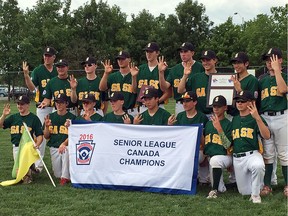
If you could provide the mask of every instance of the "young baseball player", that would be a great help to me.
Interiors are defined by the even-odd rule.
[[[136,115],[134,119],[134,124],[154,125],[166,125],[168,124],[168,120],[171,115],[169,112],[159,107],[158,102],[159,104],[159,101],[158,90],[154,88],[150,88],[146,89],[142,98],[144,101],[147,108],[148,109],[141,114]]]
[[[71,100],[74,104],[78,102],[78,107],[81,115],[83,111],[82,100],[85,94],[89,93],[95,95],[95,108],[96,112],[102,116],[104,116],[103,110],[105,109],[104,106],[107,105],[106,102],[103,102],[104,93],[99,90],[99,85],[101,78],[97,76],[96,71],[97,67],[97,63],[95,58],[93,57],[88,57],[80,64],[83,65],[86,73],[86,76],[82,78],[77,81],[74,78],[72,74],[70,79],[71,89]]]
[[[174,98],[176,102],[175,109],[175,113],[176,115],[181,112],[184,111],[182,105],[180,101],[182,94],[178,92],[178,88],[180,81],[183,76],[184,67],[185,68],[190,67],[192,72],[191,75],[194,74],[204,72],[204,69],[202,65],[198,62],[193,59],[193,57],[195,53],[195,49],[194,45],[188,42],[184,42],[178,49],[182,62],[172,67],[166,81],[164,74],[168,66],[166,62],[164,61],[164,57],[159,58],[158,71],[159,69],[159,79],[160,87],[162,91],[166,91],[168,89],[172,86]]]
[[[288,194],[288,182],[287,178],[288,154],[287,129],[287,73],[282,72],[282,62],[283,62],[281,49],[276,48],[272,48],[261,57],[265,60],[269,75],[264,76],[259,82],[261,94],[261,110],[262,116],[267,123],[271,132],[271,138],[268,140],[263,140],[264,149],[265,169],[264,186],[261,192],[261,195],[266,195],[272,193],[271,182],[271,177],[273,169],[273,164],[275,161],[274,152],[276,151],[281,165],[285,183],[284,194],[287,198]]]
[[[103,118],[100,114],[95,111],[95,107],[97,102],[95,96],[96,95],[91,93],[87,93],[82,97],[81,102],[83,107],[83,111],[81,115],[76,117],[76,120],[96,121],[102,121],[102,117]]]
[[[122,93],[124,97],[124,102],[123,109],[133,116],[134,116],[138,113],[136,107],[135,109],[136,98],[137,94],[132,87],[138,85],[131,82],[136,82],[136,79],[132,79],[132,76],[130,71],[129,64],[131,60],[130,54],[126,51],[120,51],[116,59],[119,66],[119,71],[112,73],[114,67],[110,64],[110,60],[106,60],[103,64],[105,70],[99,85],[99,89],[102,91],[105,91],[109,89],[111,93],[116,92],[122,92]]]
[[[45,47],[43,54],[43,59],[44,63],[40,65],[33,70],[31,74],[31,79],[29,73],[29,67],[27,62],[23,61],[23,71],[25,82],[30,91],[36,90],[36,95],[35,99],[36,105],[36,114],[40,120],[42,125],[44,122],[44,117],[52,112],[53,107],[49,105],[43,109],[38,107],[44,99],[43,93],[47,84],[52,78],[57,76],[57,71],[54,63],[56,56],[57,51],[52,47]],[[40,154],[43,159],[45,154],[46,141],[44,138],[39,148]],[[36,171],[41,172],[43,168],[43,165],[40,159],[35,163]]]
[[[41,108],[45,108],[54,102],[52,100],[58,96],[60,94],[65,94],[68,98],[68,104],[67,108],[72,114],[76,115],[77,113],[75,104],[71,102],[71,97],[70,99],[71,93],[71,87],[69,78],[68,73],[69,68],[68,61],[63,59],[61,59],[54,65],[56,65],[58,76],[51,79],[46,86],[44,91],[43,93],[44,99],[40,105],[38,106]],[[74,76],[70,78],[74,79]]]
[[[133,123],[133,116],[127,113],[123,108],[125,98],[123,94],[120,92],[112,92],[109,98],[112,110],[112,112],[106,114],[103,119],[104,122],[116,123],[120,123],[129,124]]]
[[[204,133],[205,137],[205,141],[204,154],[209,157],[210,171],[210,176],[212,185],[212,189],[208,194],[207,198],[217,198],[219,192],[225,192],[226,188],[223,179],[222,170],[228,168],[232,166],[232,156],[227,153],[231,144],[232,138],[232,125],[230,121],[225,117],[225,112],[227,109],[227,102],[225,98],[221,95],[214,97],[212,104],[213,108],[213,114],[210,121],[205,125],[205,129]]]
[[[253,95],[250,91],[241,91],[234,98],[236,101],[236,106],[239,111],[239,115],[234,117],[232,121],[232,129],[233,151],[233,162],[237,185],[239,193],[243,195],[251,195],[250,200],[254,203],[261,203],[260,190],[261,185],[263,184],[263,180],[265,171],[265,167],[263,158],[260,152],[258,137],[259,134],[263,139],[270,139],[270,132],[266,124],[265,120],[262,119],[258,113],[256,106],[255,99]]]
[[[66,119],[71,119],[69,120],[75,119],[76,116],[66,110],[68,106],[69,102],[68,98],[65,94],[61,93],[55,97],[55,103],[57,111],[50,114],[45,117],[44,126],[43,124],[44,130],[44,139],[48,140],[47,144],[50,148],[50,152],[53,172],[55,177],[60,179],[60,185],[64,185],[70,181],[69,164],[68,143],[68,129],[65,125]]]
[[[11,135],[11,142],[13,146],[13,158],[15,162],[19,148],[19,144],[22,134],[24,127],[23,122],[25,122],[29,130],[32,137],[35,137],[35,142],[37,149],[41,145],[43,138],[43,132],[41,128],[41,122],[37,116],[29,111],[29,107],[30,103],[29,97],[25,95],[18,97],[17,101],[17,108],[20,113],[13,114],[8,117],[7,116],[11,113],[10,104],[5,104],[2,115],[0,118],[0,127],[4,129],[9,128]],[[23,179],[24,183],[31,183],[32,181],[31,168]]]

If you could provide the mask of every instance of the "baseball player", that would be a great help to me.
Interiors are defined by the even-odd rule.
[[[132,75],[134,74],[137,78],[137,83],[136,90],[138,97],[140,95],[141,87],[143,91],[143,86],[151,86],[158,90],[159,100],[159,107],[165,109],[164,106],[165,101],[166,101],[171,97],[172,91],[171,93],[171,88],[164,92],[160,89],[159,81],[158,62],[158,57],[160,53],[160,49],[158,44],[155,42],[150,42],[152,43],[148,43],[144,49],[146,55],[147,63],[140,65],[139,68],[135,67],[130,68]],[[139,113],[141,113],[148,109],[147,108],[142,102],[138,101],[139,109]],[[169,71],[170,70],[166,70],[164,74],[165,79],[167,78]],[[135,72],[133,71],[131,70],[135,70]]]
[[[136,79],[132,79],[132,76],[130,72],[129,64],[131,61],[130,54],[126,51],[120,51],[117,57],[116,57],[120,70],[112,74],[113,68],[114,67],[110,64],[110,60],[107,60],[103,63],[102,63],[105,69],[104,73],[99,85],[99,89],[102,91],[106,91],[108,88],[111,92],[115,92],[120,91],[124,96],[124,102],[123,109],[129,114],[133,116],[135,116],[138,112],[135,108],[136,98],[137,94],[134,91],[132,86],[136,86],[136,84],[131,82],[136,82]]]
[[[95,96],[95,94],[90,93],[86,93],[82,98],[81,102],[83,107],[83,111],[81,115],[76,117],[76,120],[96,121],[102,121],[102,117],[103,118],[100,114],[95,111],[95,107],[97,102]]]
[[[43,132],[41,128],[41,122],[37,116],[29,111],[29,107],[30,103],[29,96],[24,95],[17,98],[17,108],[20,113],[13,114],[8,117],[7,116],[11,113],[10,104],[5,104],[2,115],[0,118],[0,127],[4,129],[9,128],[11,135],[11,142],[13,146],[13,158],[15,162],[19,148],[19,144],[24,128],[23,122],[25,122],[29,130],[32,137],[36,137],[35,138],[36,149],[41,145],[43,138]],[[32,177],[30,169],[27,174],[23,179],[23,183],[32,183]]]
[[[147,108],[148,109],[141,114],[136,115],[134,119],[134,124],[153,125],[168,125],[168,120],[171,115],[169,112],[159,107],[158,102],[159,104],[159,101],[158,90],[154,88],[147,88],[149,89],[145,90],[144,94],[141,99],[143,99]]]
[[[232,80],[234,84],[235,91],[238,93],[245,90],[252,92],[257,101],[256,105],[257,105],[258,108],[258,90],[259,92],[258,82],[257,78],[251,74],[249,74],[247,70],[249,66],[249,59],[248,55],[244,52],[239,52],[235,54],[235,55],[230,61],[231,64],[232,62],[233,67],[236,72],[236,75],[232,76],[231,77]],[[238,110],[234,107],[228,107],[228,112],[227,112],[230,116],[228,116],[228,118],[232,118],[231,116],[234,116],[239,114]]]
[[[267,123],[271,132],[271,138],[268,140],[263,140],[264,149],[265,169],[264,186],[261,192],[261,195],[266,195],[272,193],[271,182],[271,177],[273,168],[273,164],[275,161],[275,149],[282,167],[282,171],[285,181],[284,194],[287,198],[288,194],[288,182],[287,178],[288,154],[287,131],[287,73],[282,72],[282,62],[283,62],[281,49],[275,48],[270,48],[269,51],[262,56],[263,60],[265,60],[269,75],[263,77],[259,82],[261,94],[261,110],[262,116]]]
[[[113,111],[109,113],[104,116],[103,121],[105,122],[116,123],[120,123],[129,124],[133,123],[133,116],[127,113],[123,108],[125,98],[122,92],[112,92],[109,98],[112,110]]]
[[[97,63],[95,58],[93,57],[88,57],[80,64],[83,65],[86,73],[86,77],[80,78],[77,83],[77,80],[74,86],[72,84],[71,93],[71,101],[76,104],[78,99],[78,107],[80,111],[80,114],[83,109],[82,102],[82,100],[85,94],[90,93],[95,95],[95,103],[96,101],[95,108],[96,112],[102,116],[104,116],[103,110],[101,109],[104,109],[104,101],[102,105],[102,99],[104,95],[103,96],[104,93],[99,90],[99,84],[101,79],[96,74]]]
[[[228,168],[232,166],[232,156],[227,153],[231,145],[232,137],[232,125],[230,121],[225,117],[225,112],[227,109],[227,103],[226,99],[221,95],[219,95],[214,98],[212,103],[213,109],[213,114],[210,121],[205,125],[205,129],[204,133],[205,137],[205,141],[204,154],[209,157],[210,171],[210,176],[212,185],[212,189],[208,194],[207,198],[217,198],[219,192],[225,192],[226,190],[225,183],[224,185],[222,170]]]
[[[158,68],[159,72],[159,79],[160,87],[162,91],[166,91],[168,89],[172,86],[174,98],[176,102],[175,109],[175,113],[176,115],[181,112],[184,111],[182,105],[180,101],[182,94],[178,92],[178,88],[180,81],[183,76],[184,67],[185,68],[190,67],[192,72],[190,76],[193,74],[204,72],[204,69],[200,62],[194,61],[193,57],[195,53],[195,49],[194,45],[188,42],[184,42],[178,49],[182,62],[172,67],[166,81],[164,74],[168,66],[166,62],[164,61],[164,57],[160,57],[159,60]]]
[[[260,150],[258,138],[259,133],[263,139],[270,139],[270,132],[265,121],[258,113],[256,106],[255,98],[251,92],[246,90],[238,93],[234,98],[236,101],[236,106],[239,111],[239,115],[234,117],[232,121],[232,129],[233,151],[233,162],[237,185],[239,193],[243,195],[251,195],[250,200],[254,203],[261,203],[260,190],[261,184],[263,184],[263,180],[265,171],[265,167],[263,158],[259,150]]]
[[[69,164],[68,143],[68,129],[65,125],[66,119],[75,119],[76,116],[66,110],[69,103],[69,98],[63,93],[59,93],[55,98],[55,103],[57,111],[50,114],[45,117],[44,123],[43,128],[44,126],[44,139],[48,140],[47,144],[50,148],[51,161],[54,174],[55,178],[60,178],[60,185],[64,185],[70,181]]]
[[[54,63],[56,56],[57,51],[52,47],[45,47],[43,54],[43,59],[44,63],[40,65],[33,70],[30,79],[29,72],[29,67],[26,61],[23,62],[23,71],[25,82],[30,91],[36,90],[36,95],[35,99],[36,105],[36,114],[40,120],[43,125],[44,122],[44,117],[52,112],[53,106],[48,106],[44,109],[38,108],[44,98],[43,96],[43,92],[47,84],[52,78],[57,76],[57,71]],[[45,153],[46,141],[44,138],[39,148],[41,157],[44,158]],[[41,172],[43,168],[43,165],[40,159],[35,164],[36,172]]]
[[[71,112],[71,113],[75,115],[77,114],[75,104],[71,102],[71,97],[70,99],[71,93],[71,86],[70,82],[74,83],[76,82],[73,76],[71,76],[69,81],[68,70],[69,68],[67,60],[61,59],[54,65],[56,65],[58,76],[51,79],[46,86],[44,92],[43,90],[43,95],[44,99],[40,105],[39,104],[39,108],[45,108],[54,102],[52,100],[57,97],[57,95],[61,94],[65,94],[68,98],[68,102],[67,110]]]

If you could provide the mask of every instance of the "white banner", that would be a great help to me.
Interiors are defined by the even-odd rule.
[[[202,125],[184,126],[160,126],[113,124],[109,123],[95,123],[77,124],[73,123],[69,128],[69,152],[71,181],[73,186],[83,188],[136,190],[155,192],[182,194],[196,194],[196,189],[200,136],[202,132]]]

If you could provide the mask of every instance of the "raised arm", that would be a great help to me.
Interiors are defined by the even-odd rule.
[[[165,80],[165,76],[164,75],[166,70],[168,66],[166,62],[165,60],[164,62],[164,56],[162,56],[158,58],[158,65],[159,77],[159,81],[160,89],[164,92],[171,86],[170,83]]]
[[[29,67],[26,61],[23,61],[22,66],[24,77],[25,82],[27,87],[28,87],[30,91],[34,91],[36,87],[35,86],[32,81],[29,75]]]
[[[110,63],[110,60],[105,60],[102,64],[104,67],[104,73],[101,79],[99,86],[99,90],[101,91],[105,91],[109,88],[108,87],[107,83],[109,74],[113,71],[113,67]]]

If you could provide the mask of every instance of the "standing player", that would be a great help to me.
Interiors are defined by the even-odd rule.
[[[271,139],[263,141],[264,147],[265,171],[264,183],[265,185],[261,191],[261,195],[266,195],[272,192],[271,185],[271,177],[273,168],[273,164],[275,161],[275,151],[276,151],[282,167],[282,171],[285,181],[284,194],[287,198],[288,194],[288,182],[287,178],[288,154],[287,131],[287,73],[282,72],[282,53],[280,49],[276,48],[272,48],[261,57],[266,61],[266,65],[270,75],[265,76],[259,81],[261,93],[261,110],[262,116],[265,120],[270,128],[271,134]]]
[[[137,94],[133,90],[132,86],[136,86],[136,84],[131,82],[133,82],[136,80],[132,80],[132,76],[130,72],[129,64],[131,61],[130,54],[126,51],[120,51],[117,57],[116,57],[118,64],[120,68],[118,72],[112,73],[113,69],[112,65],[110,64],[110,60],[107,60],[103,63],[102,63],[105,69],[104,73],[99,85],[99,89],[102,91],[105,91],[109,89],[111,93],[116,92],[122,92],[122,93],[124,97],[124,103],[123,108],[127,113],[132,115],[133,116],[137,115],[137,111],[135,108],[136,98]]]
[[[57,51],[52,47],[46,47],[44,51],[43,56],[44,63],[40,65],[33,70],[30,79],[29,72],[29,68],[28,64],[24,60],[23,65],[23,71],[25,82],[30,91],[32,91],[36,90],[36,95],[35,99],[36,105],[36,114],[40,120],[43,125],[44,122],[44,117],[50,113],[51,113],[53,108],[52,106],[48,106],[43,109],[37,107],[40,105],[44,98],[43,96],[43,92],[46,86],[50,79],[57,76],[57,71],[55,65],[54,67],[54,63],[56,56]],[[39,148],[40,152],[42,158],[44,158],[45,153],[46,141],[44,138],[43,141]],[[39,171],[38,172],[42,171],[43,167],[41,160],[39,160],[35,163],[36,171]]]
[[[47,144],[50,148],[51,161],[54,174],[56,178],[60,178],[60,185],[64,185],[70,181],[69,164],[69,155],[67,145],[68,147],[68,129],[65,125],[66,119],[75,119],[75,115],[74,115],[67,111],[67,107],[69,103],[66,94],[61,93],[56,96],[54,101],[56,105],[57,111],[50,114],[45,117],[44,125],[44,136],[46,140],[48,140]]]
[[[25,122],[29,130],[32,137],[35,137],[35,142],[37,149],[41,145],[43,138],[43,132],[41,128],[41,123],[38,117],[34,114],[29,111],[29,107],[30,101],[28,96],[24,95],[18,98],[17,103],[17,108],[20,113],[13,114],[6,118],[11,112],[10,105],[6,104],[4,107],[2,115],[0,118],[0,127],[4,129],[9,128],[11,135],[11,142],[13,146],[13,158],[15,162],[19,148],[19,144],[24,128],[23,122]],[[31,171],[29,170],[27,175],[23,178],[24,183],[31,183],[32,181]]]
[[[102,102],[103,94],[99,89],[99,84],[101,79],[96,74],[97,63],[95,58],[93,57],[87,57],[86,60],[81,63],[84,67],[85,68],[86,76],[78,80],[79,81],[74,83],[76,84],[71,86],[71,102],[76,103],[78,98],[78,107],[80,111],[80,114],[83,109],[82,102],[84,95],[89,93],[95,95],[95,103],[96,101],[95,108],[96,112],[102,116],[104,116],[103,110],[101,109],[104,109],[104,102],[102,108]]]
[[[75,104],[72,103],[70,98],[71,94],[71,87],[70,82],[76,82],[75,81],[75,80],[72,76],[72,81],[69,80],[68,73],[69,66],[67,61],[63,59],[61,59],[55,64],[57,68],[58,76],[51,79],[43,92],[44,101],[43,99],[42,103],[38,106],[41,108],[45,108],[54,102],[52,100],[56,98],[59,94],[65,94],[68,98],[68,102],[67,110],[71,112],[72,114],[76,115],[76,109]]]
[[[222,171],[224,168],[226,169],[232,166],[232,157],[227,153],[231,144],[232,138],[231,136],[232,132],[232,125],[230,121],[225,117],[225,112],[227,109],[227,102],[225,98],[221,95],[214,97],[212,104],[213,108],[213,114],[210,121],[206,124],[204,133],[205,137],[205,141],[204,154],[210,157],[209,163],[210,165],[210,174],[212,186],[212,190],[208,194],[207,198],[217,198],[218,192],[225,192],[226,188],[223,179]]]
[[[266,139],[270,139],[270,132],[268,128],[265,124],[263,120],[259,115],[256,106],[255,99],[253,95],[250,91],[242,91],[238,93],[234,99],[236,100],[236,106],[239,111],[240,115],[234,117],[232,121],[232,129],[233,151],[233,162],[237,185],[239,193],[243,195],[251,195],[250,200],[254,203],[261,203],[260,190],[261,184],[262,186],[265,171],[265,167],[262,155],[259,151],[259,146],[258,135],[260,134],[262,138]]]
[[[158,103],[159,103],[158,89],[150,88],[146,90],[145,90],[144,94],[141,99],[143,99],[147,108],[148,109],[141,114],[138,114],[134,119],[134,124],[153,125],[168,125],[168,120],[171,115],[169,112],[159,107]]]
[[[160,87],[162,91],[167,91],[171,86],[172,88],[175,101],[176,101],[175,110],[176,115],[181,112],[184,111],[182,105],[180,101],[182,95],[178,92],[178,88],[180,81],[183,76],[184,67],[185,68],[190,67],[192,72],[191,71],[191,75],[197,73],[204,72],[204,69],[201,64],[193,59],[193,57],[195,53],[195,49],[194,45],[188,42],[186,42],[182,44],[178,50],[180,53],[180,55],[182,62],[173,67],[172,66],[166,81],[164,74],[168,66],[163,57],[159,58],[158,71],[159,69],[159,79]]]

